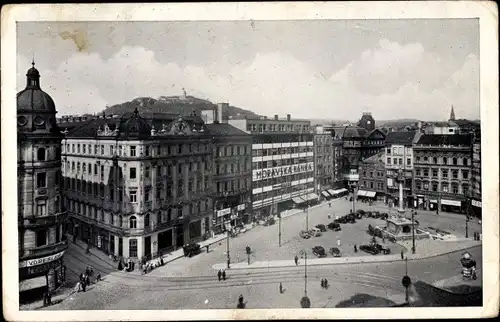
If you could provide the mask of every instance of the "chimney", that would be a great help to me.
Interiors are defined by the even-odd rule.
[[[227,109],[229,104],[227,103],[218,103],[217,106],[217,114],[215,118],[213,119],[218,121],[218,123],[223,123],[223,111]]]
[[[274,120],[278,120],[279,119],[278,114],[275,114],[274,116]]]
[[[287,121],[290,121],[291,119],[291,115],[289,114],[287,114]]]

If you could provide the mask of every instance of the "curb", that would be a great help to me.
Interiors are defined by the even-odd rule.
[[[345,262],[327,263],[308,264],[308,266],[324,266],[341,265],[345,265],[347,264],[356,265],[374,263],[385,263],[392,262],[405,261],[400,259],[395,260],[391,260],[383,259],[384,260],[368,261],[360,261],[348,263]],[[478,245],[476,246],[470,246],[443,253],[430,255],[417,258],[408,258],[408,262],[409,261],[421,260],[440,256],[458,252],[478,247],[482,247],[482,245]],[[303,267],[304,265],[295,266],[293,265],[281,265],[277,266],[270,267],[264,266],[254,267],[230,268],[226,270],[241,270],[256,269],[276,268],[299,267]],[[217,270],[217,269],[212,266],[212,269]],[[222,263],[221,265],[226,265]]]

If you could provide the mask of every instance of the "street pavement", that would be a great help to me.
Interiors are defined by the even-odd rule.
[[[94,285],[85,293],[75,293],[59,304],[44,309],[50,310],[135,309],[235,309],[238,296],[243,294],[247,308],[300,308],[299,302],[304,293],[304,266],[277,269],[257,269],[249,271],[228,272],[228,280],[219,282],[216,276],[199,275],[188,277],[162,277],[150,275],[136,276],[124,273],[108,275],[103,281]],[[359,294],[368,294],[398,304],[404,302],[404,291],[400,280],[407,270],[414,283],[420,281],[431,284],[437,281],[459,276],[461,271],[460,259],[462,251],[421,260],[408,261],[407,268],[405,260],[388,263],[372,263],[308,267],[307,272],[307,294],[315,308],[333,307]],[[482,262],[482,246],[468,250],[478,263]],[[328,279],[331,288],[325,290],[320,287],[320,281],[323,277]],[[280,281],[285,289],[283,294],[278,293]],[[473,283],[482,282],[479,275],[479,280]],[[410,294],[412,298],[418,294]]]

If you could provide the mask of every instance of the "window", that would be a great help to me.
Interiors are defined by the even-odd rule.
[[[452,173],[452,177],[455,179],[459,178],[458,177],[458,170],[453,170]]]
[[[192,192],[193,190],[193,181],[189,181],[188,184],[188,192]]]
[[[97,175],[98,173],[98,169],[97,164],[94,164],[94,175]]]
[[[443,169],[442,172],[442,177],[444,178],[448,178],[448,169]]]
[[[429,170],[428,169],[424,169],[424,176],[427,177],[429,176]]]
[[[114,146],[111,145],[110,148],[110,155],[113,156],[114,156],[115,152],[114,151]]]
[[[135,239],[129,239],[129,257],[137,257],[137,240]]]
[[[82,153],[85,154],[86,154],[86,146],[84,143],[82,146]]]
[[[167,197],[171,197],[172,195],[172,186],[171,184],[167,184]]]
[[[442,183],[442,191],[444,192],[448,192],[449,188],[448,184],[444,183]]]
[[[428,161],[428,157],[426,155],[424,158],[424,162],[427,162]]]
[[[386,152],[387,154],[391,154],[391,149],[390,148],[386,148]]]
[[[148,178],[150,177],[150,168],[148,165],[145,169],[145,177]]]
[[[97,155],[98,153],[98,145],[94,145],[94,154]]]
[[[40,161],[45,161],[46,159],[46,152],[45,148],[39,148],[37,151],[37,160]]]
[[[183,209],[181,205],[179,208],[178,206],[177,212],[177,216],[178,218],[182,218],[183,216]]]
[[[420,158],[418,155],[416,158],[416,162],[419,163],[420,162]]]
[[[428,182],[424,182],[424,190],[428,190],[429,188],[429,183]]]
[[[137,191],[135,190],[130,190],[129,192],[130,202],[133,203],[137,203]]]
[[[179,181],[178,184],[177,190],[177,194],[178,196],[182,196],[183,194],[183,186],[182,181]]]
[[[156,187],[156,199],[160,199],[161,197],[161,187]]]
[[[130,155],[131,157],[135,157],[136,155],[136,146],[130,146]]]
[[[447,158],[445,156],[443,159],[443,164],[446,164],[444,165],[448,164]]]
[[[432,182],[432,191],[438,191],[438,183],[434,182],[433,184]]]
[[[468,159],[466,158],[463,159],[463,164],[464,166],[468,166]]]
[[[452,193],[454,194],[458,194],[458,185],[456,184],[452,184]]]
[[[458,162],[457,158],[454,158],[452,159],[453,165],[457,165],[458,163]]]
[[[420,181],[416,182],[416,190],[422,190],[422,186]]]
[[[391,164],[391,159],[389,156],[387,159],[387,164],[391,165],[389,164]]]
[[[135,167],[131,167],[130,169],[129,167],[129,178],[132,179],[136,179],[136,169]]]
[[[105,175],[104,171],[105,173],[104,165],[101,165],[101,172],[100,174],[101,180],[104,180],[104,173]]]
[[[407,158],[406,166],[407,164],[407,166],[411,166],[411,158]]]
[[[434,177],[438,177],[438,170],[437,169],[433,169],[432,172],[432,176]]]
[[[37,173],[37,188],[45,188],[47,186],[46,177],[46,173]]]
[[[437,157],[433,157],[433,163],[436,164],[438,163],[438,158]]]
[[[146,188],[144,191],[144,198],[146,202],[149,201],[150,201],[150,192],[149,188]]]
[[[150,225],[150,218],[149,214],[146,214],[144,220],[144,227],[149,227]]]
[[[150,155],[150,146],[146,146],[145,149],[145,155],[148,156]]]
[[[45,230],[40,230],[36,231],[36,247],[40,247],[46,245],[47,243],[47,231]]]
[[[463,179],[468,179],[469,175],[468,177],[468,171],[466,170],[462,170],[462,175]]]
[[[416,170],[416,175],[419,176],[421,175],[421,170],[419,169]]]
[[[402,158],[398,158],[399,164],[400,165],[404,164],[403,163],[403,159]]]
[[[104,155],[104,145],[102,145],[100,146],[101,150],[101,155]]]
[[[122,156],[123,150],[121,145],[119,145],[118,148],[118,155],[121,156]]]
[[[82,171],[84,175],[86,172],[86,167],[87,169],[86,163],[83,163],[82,166]]]
[[[182,145],[178,145],[178,152],[177,150],[178,154],[180,154],[182,153]]]
[[[80,144],[77,144],[77,153],[80,153]]]
[[[178,164],[178,173],[181,174],[182,174],[182,164]]]
[[[131,216],[133,217],[130,217],[129,222],[129,227],[130,229],[134,229],[137,228],[137,221],[135,216]]]
[[[36,203],[36,215],[39,216],[45,216],[47,213],[47,207],[46,200],[37,200]]]

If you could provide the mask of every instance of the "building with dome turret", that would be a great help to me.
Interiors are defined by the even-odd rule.
[[[40,88],[40,75],[33,62],[33,67],[28,70],[26,88],[17,94],[17,133],[18,155],[18,202],[19,268],[20,299],[35,291],[51,291],[58,287],[65,279],[63,260],[64,254],[68,246],[63,229],[66,213],[61,203],[61,141],[63,137],[56,121],[56,108],[53,99]]]

